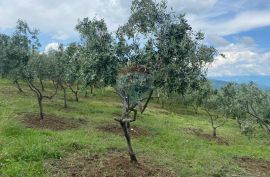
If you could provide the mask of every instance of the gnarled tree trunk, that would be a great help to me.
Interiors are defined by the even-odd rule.
[[[217,133],[216,132],[217,128],[215,127],[213,127],[213,137],[216,138],[217,137]]]
[[[79,102],[78,93],[78,91],[75,91],[74,93],[76,102]]]
[[[78,95],[79,87],[77,83],[77,88],[78,89],[74,90],[71,85],[68,85],[68,86],[74,95],[75,97],[75,99],[78,103],[79,101]]]
[[[43,99],[44,98],[40,95],[39,94],[38,99],[39,110],[40,120],[43,121],[44,120],[43,107],[42,103]]]
[[[44,118],[43,110],[43,106],[42,104],[43,98],[51,99],[56,95],[58,90],[58,86],[55,87],[55,93],[53,95],[49,96],[44,96],[40,90],[40,89],[35,86],[30,79],[29,81],[28,79],[27,83],[30,89],[35,93],[36,93],[39,107],[39,113],[41,122],[43,122]]]
[[[21,94],[23,91],[17,79],[16,81],[15,79],[14,83],[16,86],[16,87]]]
[[[45,91],[44,85],[42,79],[39,79],[42,90],[43,91]]]
[[[63,87],[64,97],[64,108],[67,108],[67,99],[66,88]]]
[[[93,94],[93,86],[91,85],[90,89],[90,93]]]
[[[120,124],[124,133],[124,137],[125,136],[128,147],[128,150],[131,162],[134,163],[138,163],[138,161],[132,147],[130,135],[129,130],[128,126],[129,127],[127,122],[120,122]]]
[[[136,121],[137,115],[137,111],[139,111],[135,108],[140,105],[139,104],[138,102],[134,103],[130,103],[129,96],[129,95],[122,94],[121,92],[117,92],[118,94],[122,99],[123,107],[123,111],[121,117],[115,120],[119,122],[123,131],[127,143],[129,156],[132,163],[138,163],[138,161],[132,147],[130,134],[129,129],[130,131],[130,123]],[[140,106],[140,112],[143,113],[146,109],[149,102],[152,97],[153,92],[152,90],[149,94],[149,96],[141,100],[142,101],[146,100],[145,104],[142,106]],[[132,118],[130,117],[129,116],[129,115],[132,111],[134,114]]]

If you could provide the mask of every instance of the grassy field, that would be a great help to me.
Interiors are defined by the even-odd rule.
[[[105,156],[114,150],[126,159],[126,145],[124,137],[118,134],[109,133],[98,129],[99,126],[116,124],[113,119],[122,110],[118,98],[111,89],[94,90],[94,94],[85,99],[82,94],[78,103],[74,101],[71,92],[68,96],[68,109],[63,108],[62,94],[60,91],[55,99],[44,101],[44,108],[45,116],[52,116],[74,121],[85,120],[80,127],[61,131],[45,129],[29,128],[22,121],[23,117],[37,115],[38,108],[35,95],[24,85],[25,93],[19,94],[10,81],[0,79],[0,176],[42,177],[47,176],[68,175],[65,171],[69,168],[67,164],[75,166],[85,157]],[[132,124],[148,133],[133,139],[133,145],[138,157],[142,163],[146,161],[152,165],[161,168],[165,168],[178,176],[188,177],[229,176],[268,176],[261,171],[264,168],[269,171],[270,151],[270,139],[264,132],[258,133],[250,139],[241,134],[235,122],[231,120],[223,127],[218,130],[218,136],[227,143],[220,143],[215,140],[210,140],[197,134],[211,134],[211,129],[207,117],[202,114],[198,115],[186,114],[188,111],[182,108],[164,109],[153,100],[146,113],[139,116],[138,120]],[[84,170],[84,165],[79,167]]]

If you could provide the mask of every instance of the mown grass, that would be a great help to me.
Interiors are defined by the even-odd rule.
[[[7,176],[14,177],[18,176],[25,177],[31,176],[35,177],[50,176],[50,172],[46,168],[45,164],[47,160],[64,158],[79,151],[82,154],[102,154],[112,148],[122,149],[126,148],[125,139],[121,136],[98,131],[96,127],[106,122],[114,122],[115,113],[121,112],[120,103],[118,97],[113,93],[112,89],[95,90],[94,95],[90,95],[89,98],[84,98],[81,94],[79,103],[75,102],[72,94],[68,93],[68,110],[63,108],[62,94],[60,91],[55,99],[44,101],[44,113],[50,114],[69,119],[83,119],[87,120],[87,124],[79,129],[75,129],[62,131],[42,130],[27,128],[20,122],[20,116],[26,113],[37,113],[38,109],[35,95],[24,85],[25,93],[19,94],[10,81],[2,79],[0,82],[0,176]],[[141,156],[153,161],[153,163],[165,166],[173,170],[180,176],[195,176],[200,177],[215,176],[250,176],[245,171],[239,167],[234,158],[245,156],[260,159],[270,160],[270,148],[269,137],[262,132],[258,133],[255,137],[249,138],[241,135],[235,121],[231,120],[223,127],[218,130],[218,135],[226,138],[229,142],[229,146],[217,144],[215,141],[209,141],[185,132],[185,129],[191,127],[196,128],[200,128],[207,132],[211,133],[210,125],[206,116],[202,114],[196,115],[190,114],[191,111],[186,108],[178,108],[174,105],[172,109],[162,109],[160,105],[153,101],[144,115],[141,115],[134,125],[147,129],[151,135],[133,139],[133,144],[139,160]],[[183,114],[185,112],[189,114]]]

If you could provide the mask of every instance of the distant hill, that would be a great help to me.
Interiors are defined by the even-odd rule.
[[[220,80],[210,79],[211,82],[213,87],[216,89],[219,89],[226,85],[228,82]]]
[[[248,83],[252,81],[256,83],[257,84],[259,88],[266,90],[270,90],[270,76],[225,76],[221,77],[209,77],[209,80],[212,81],[213,87],[216,88],[220,88],[225,85],[229,82],[235,82],[239,84],[246,83]]]

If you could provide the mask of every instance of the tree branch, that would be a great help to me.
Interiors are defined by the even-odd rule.
[[[141,111],[142,115],[143,114],[148,105],[149,102],[152,96],[153,92],[153,91],[152,89],[147,100]]]

